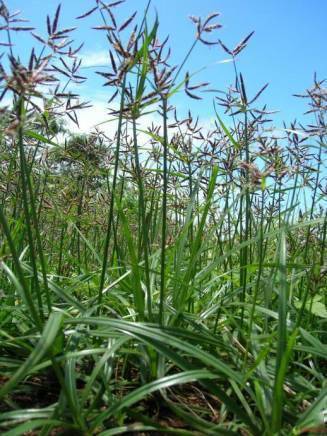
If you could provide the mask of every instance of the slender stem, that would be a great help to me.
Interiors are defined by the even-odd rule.
[[[145,278],[147,293],[147,307],[149,319],[150,321],[152,318],[152,301],[150,281],[149,264],[149,252],[148,229],[148,225],[146,219],[146,206],[144,192],[144,188],[140,163],[138,147],[138,140],[137,136],[136,121],[133,117],[133,141],[134,153],[136,172],[139,194],[139,211],[141,223],[141,237],[143,244],[142,246],[144,255]]]
[[[167,164],[168,142],[167,114],[167,98],[163,97],[162,99],[163,111],[163,186],[162,209],[162,225],[161,248],[161,277],[160,290],[159,313],[159,324],[162,325],[163,323],[164,299],[165,297],[165,278],[166,244],[167,222],[167,189],[168,183]]]
[[[122,136],[123,114],[125,96],[126,78],[125,74],[122,86],[121,95],[120,108],[117,131],[117,138],[115,154],[114,174],[113,177],[111,193],[110,198],[110,202],[108,214],[108,218],[106,236],[104,247],[103,259],[100,280],[98,295],[98,306],[97,311],[98,315],[100,314],[103,295],[103,291],[108,261],[108,253],[111,236],[111,233],[113,218],[115,195],[117,181],[118,175],[119,161],[120,149]]]

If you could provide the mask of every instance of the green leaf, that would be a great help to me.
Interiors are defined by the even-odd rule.
[[[317,431],[317,434],[323,433],[326,428],[327,400],[327,388],[324,388],[316,400],[302,415],[297,422],[293,432],[297,435],[304,433]],[[317,430],[320,428],[320,431]]]
[[[318,295],[314,297],[313,301],[310,300],[306,302],[305,309],[307,311],[318,317],[327,319],[327,309],[325,305],[325,304],[320,301],[320,295],[319,297]],[[297,309],[301,309],[302,305],[301,301],[296,301],[295,303],[294,301],[294,305]]]
[[[129,407],[138,402],[153,392],[173,386],[192,382],[203,379],[214,379],[218,377],[207,370],[196,370],[192,371],[187,371],[170,375],[154,381],[134,390],[130,393],[124,396],[122,400],[116,403],[104,412],[98,415],[93,424],[93,428],[101,424],[104,420],[120,411]]]
[[[68,429],[66,430],[71,430],[71,434],[75,434],[78,429],[74,426],[66,423],[59,420],[49,419],[37,419],[29,422],[24,423],[15,427],[14,429],[4,432],[2,436],[16,436],[25,435],[32,431],[37,429],[41,427],[48,426],[63,428]],[[27,417],[26,415],[26,419],[28,419]]]
[[[60,147],[60,145],[47,138],[40,134],[34,131],[29,130],[25,130],[24,132],[24,136],[26,136],[30,138],[35,139],[43,143],[44,143],[58,147]]]
[[[34,349],[30,355],[27,359],[11,378],[9,381],[4,384],[0,390],[0,398],[2,398],[6,395],[10,393],[13,389],[25,376],[29,374],[30,369],[39,362],[53,344],[59,332],[62,325],[62,321],[63,317],[62,313],[58,312],[53,312],[50,316],[44,328],[42,335]]]
[[[239,150],[241,147],[239,143],[235,140],[229,130],[225,125],[215,109],[216,115],[218,119],[219,123],[221,126],[224,132],[236,149]]]

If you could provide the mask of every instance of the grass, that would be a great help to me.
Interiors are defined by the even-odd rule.
[[[192,17],[197,33],[179,66],[171,67],[167,42],[158,42],[159,16],[152,24],[149,18],[150,0],[137,28],[134,14],[118,25],[115,13],[121,2],[107,6],[100,1],[77,19],[87,19],[92,14],[99,14],[100,23],[96,30],[104,33],[109,44],[111,68],[101,73],[108,91],[111,121],[116,127],[112,138],[98,129],[86,135],[71,134],[65,119],[78,123],[78,112],[89,106],[69,90],[71,84],[84,82],[78,59],[79,48],[66,40],[74,30],[59,28],[61,8],[47,22],[47,36],[41,36],[25,24],[19,25],[3,2],[0,11],[8,54],[1,67],[0,184],[0,350],[0,428],[3,435],[99,434],[250,435],[292,435],[324,433],[327,407],[326,364],[326,227],[326,91],[325,82],[314,78],[314,85],[301,96],[308,101],[311,115],[307,125],[284,126],[284,136],[276,139],[267,127],[269,112],[257,102],[266,86],[250,99],[236,61],[252,37],[253,32],[231,50],[211,34],[220,31],[219,13],[204,18]],[[235,86],[224,93],[214,93],[215,128],[207,129],[190,113],[182,120],[173,109],[174,94],[184,92],[191,99],[201,99],[207,83],[193,84],[194,75],[184,71],[197,44],[219,44],[235,64]],[[33,32],[37,46],[31,53],[27,66],[22,65],[12,44],[12,32]],[[143,115],[156,111],[159,125],[144,126]]]

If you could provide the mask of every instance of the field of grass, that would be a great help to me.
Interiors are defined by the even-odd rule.
[[[313,86],[299,97],[308,105],[307,124],[285,125],[277,137],[269,122],[271,115],[262,103],[264,87],[254,96],[248,96],[236,59],[251,41],[251,33],[234,48],[227,48],[215,35],[220,26],[218,13],[204,18],[191,17],[196,30],[194,43],[176,68],[170,64],[168,42],[156,40],[160,18],[132,17],[118,23],[115,15],[121,1],[108,6],[97,0],[94,10],[82,13],[77,22],[97,13],[100,26],[93,31],[103,33],[112,67],[99,72],[104,81],[113,133],[110,137],[101,126],[88,134],[72,134],[68,127],[78,122],[78,114],[91,103],[83,103],[71,86],[85,81],[79,69],[79,50],[71,40],[72,30],[60,28],[60,7],[47,21],[47,35],[13,16],[2,1],[0,7],[2,41],[0,147],[0,432],[4,435],[108,435],[129,434],[152,435],[292,435],[324,433],[327,416],[326,348],[326,230],[326,124],[327,92],[326,83],[315,77]],[[225,92],[206,93],[209,84],[198,84],[192,72],[187,73],[187,62],[196,44],[205,47],[215,43],[229,56],[235,67],[234,85]],[[176,93],[185,93],[189,99],[207,98],[216,124],[208,128],[191,112],[184,120],[172,108]],[[34,32],[36,47],[26,65],[21,63],[10,40],[12,32]],[[156,112],[157,125],[146,126],[143,121],[144,114]]]

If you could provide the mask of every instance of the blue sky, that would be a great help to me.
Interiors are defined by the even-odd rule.
[[[232,47],[254,29],[255,33],[248,47],[238,58],[238,67],[245,79],[249,95],[254,94],[266,81],[270,84],[260,101],[272,109],[281,110],[276,117],[276,125],[283,119],[290,121],[301,116],[306,109],[304,101],[293,98],[292,94],[300,92],[311,85],[314,71],[321,78],[327,77],[327,60],[325,51],[327,4],[327,0],[219,0],[152,0],[152,13],[155,9],[159,12],[160,26],[160,34],[163,38],[169,33],[173,64],[180,62],[194,39],[194,26],[188,18],[189,15],[205,16],[211,12],[217,11],[221,13],[220,22],[224,27],[215,34],[227,45]],[[106,61],[106,43],[104,33],[89,29],[94,25],[101,24],[98,17],[94,15],[83,21],[75,21],[74,17],[91,8],[96,3],[92,0],[62,0],[62,27],[80,25],[79,29],[75,32],[76,41],[86,41],[83,51],[86,64],[102,63]],[[196,71],[203,67],[207,67],[194,81],[209,80],[214,88],[224,90],[233,80],[232,63],[220,64],[218,62],[228,58],[221,48],[198,45],[187,65],[189,71]],[[58,0],[7,0],[8,8],[22,10],[24,18],[29,18],[40,34],[45,33],[45,18],[47,13],[53,14],[58,4]],[[212,96],[208,95],[200,102],[193,102],[181,95],[177,98],[176,103],[181,110],[189,106],[203,118],[212,118]],[[101,88],[101,82],[89,68],[90,81],[81,88],[81,93],[87,97],[93,97],[105,107],[107,88]],[[116,11],[122,22],[130,11],[138,10],[141,17],[147,0],[129,0]],[[26,35],[20,34],[16,40],[18,52],[23,55],[34,42]]]

